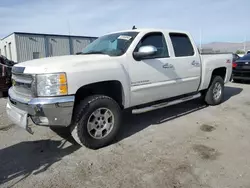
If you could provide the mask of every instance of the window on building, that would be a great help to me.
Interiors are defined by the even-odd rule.
[[[158,32],[156,33],[152,33],[148,34],[141,39],[141,40],[137,46],[135,50],[136,51],[138,51],[140,47],[144,46],[151,45],[157,48],[157,53],[151,58],[162,58],[167,57],[169,56],[167,46],[165,39],[165,38],[162,33],[158,33]]]
[[[39,59],[40,57],[40,52],[33,52],[33,59]]]
[[[53,45],[50,41],[49,44],[49,57],[53,56]]]
[[[9,52],[9,59],[12,60],[12,56],[11,47],[11,43],[8,44]]]
[[[193,47],[189,38],[186,34],[176,33],[170,33],[170,37],[172,42],[176,58],[177,57],[188,56],[192,56],[194,55],[194,51]]]

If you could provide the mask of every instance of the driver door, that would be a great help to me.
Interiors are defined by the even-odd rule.
[[[135,48],[134,52],[138,52],[138,49],[142,46],[152,45],[157,48],[157,52],[153,55],[141,60],[136,60],[132,57],[131,63],[129,67],[129,72],[131,80],[131,105],[133,106],[167,98],[173,96],[176,88],[174,81],[176,77],[173,71],[169,72],[167,68],[168,67],[169,55],[168,45],[167,44],[164,35],[160,32],[153,32],[145,35],[140,41]]]

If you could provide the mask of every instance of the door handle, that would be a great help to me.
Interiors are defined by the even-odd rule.
[[[163,65],[163,68],[171,68],[175,67],[171,64],[167,63]]]
[[[195,66],[199,67],[200,65],[200,63],[194,60],[194,62],[193,60],[191,64],[194,66]]]

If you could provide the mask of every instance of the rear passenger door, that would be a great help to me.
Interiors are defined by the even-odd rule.
[[[167,70],[168,74],[171,74],[173,79],[176,84],[178,88],[175,88],[176,94],[176,96],[179,95],[185,94],[197,91],[200,83],[201,75],[201,62],[200,57],[196,48],[194,48],[195,44],[192,44],[191,40],[190,39],[187,34],[181,33],[169,33],[169,37],[168,39],[169,41],[172,45],[171,56],[170,54],[169,62],[172,66],[168,67]]]

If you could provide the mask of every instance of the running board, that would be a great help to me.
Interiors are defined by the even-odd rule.
[[[157,104],[150,106],[137,109],[132,110],[132,114],[138,114],[147,112],[162,108],[173,105],[185,102],[191,100],[201,97],[201,94],[199,93],[194,95],[193,95],[179,99],[171,101],[158,104]]]

